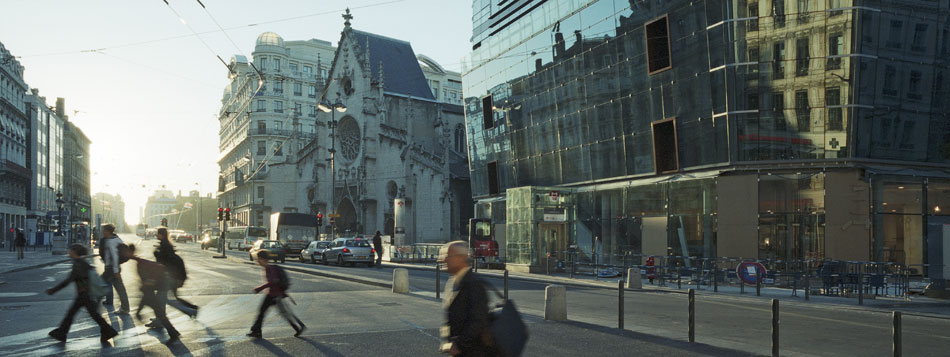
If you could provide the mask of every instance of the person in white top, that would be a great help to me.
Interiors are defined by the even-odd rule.
[[[118,293],[121,305],[117,313],[120,314],[129,314],[130,310],[130,306],[127,293],[121,277],[121,270],[119,258],[118,246],[124,242],[114,233],[116,227],[111,224],[106,224],[102,226],[103,237],[100,250],[105,250],[99,254],[104,262],[105,270],[102,276],[103,280],[110,285],[103,304],[109,307],[113,306],[113,287]]]

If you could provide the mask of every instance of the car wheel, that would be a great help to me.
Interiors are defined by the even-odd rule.
[[[342,255],[338,255],[337,260],[337,265],[339,266],[343,266],[344,264]]]
[[[321,260],[323,265],[328,265],[328,261],[325,254],[321,254]]]

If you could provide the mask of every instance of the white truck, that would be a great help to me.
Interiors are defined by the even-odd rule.
[[[308,246],[310,242],[319,239],[317,221],[316,215],[300,213],[289,213],[280,212],[271,214],[270,227],[270,239],[280,240],[285,250],[285,257],[299,257],[300,251]]]

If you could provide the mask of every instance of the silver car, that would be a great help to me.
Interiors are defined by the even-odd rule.
[[[338,265],[342,265],[346,263],[354,267],[356,263],[365,263],[370,267],[374,265],[374,258],[375,252],[371,245],[370,241],[360,238],[338,238],[333,241],[329,248],[323,252],[323,263],[334,262]]]
[[[307,247],[300,251],[300,261],[304,262],[309,259],[311,263],[315,264],[318,258],[325,263],[327,262],[323,258],[323,252],[331,245],[332,241],[311,241]]]

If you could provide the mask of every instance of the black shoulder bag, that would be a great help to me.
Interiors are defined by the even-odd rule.
[[[527,342],[529,335],[529,331],[520,314],[517,310],[512,300],[508,299],[490,284],[483,281],[484,286],[496,293],[503,302],[496,305],[490,311],[490,323],[489,328],[491,336],[493,340],[493,346],[501,356],[505,356],[516,357],[521,355]]]

